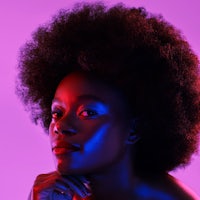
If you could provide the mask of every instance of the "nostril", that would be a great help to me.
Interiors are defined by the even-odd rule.
[[[63,134],[70,135],[71,136],[76,134],[76,131],[72,129],[67,129],[69,130],[62,130],[61,133]]]
[[[60,132],[60,128],[57,126],[55,126],[54,129],[54,133],[59,134]]]
[[[67,126],[63,127],[59,124],[56,124],[54,128],[54,133],[57,134],[61,134],[65,135],[63,134],[71,136],[76,134],[77,132],[74,128],[70,127],[65,127]]]

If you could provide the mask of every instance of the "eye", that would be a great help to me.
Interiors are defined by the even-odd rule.
[[[86,118],[88,118],[96,116],[98,113],[96,111],[87,109],[88,110],[84,110],[79,113],[79,116]]]
[[[54,110],[51,112],[51,116],[53,120],[56,120],[62,117],[62,111],[58,110]]]

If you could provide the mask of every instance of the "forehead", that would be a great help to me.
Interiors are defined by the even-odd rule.
[[[74,72],[64,77],[64,78],[60,83],[57,88],[57,89],[56,93],[58,90],[64,92],[62,93],[69,92],[73,94],[79,93],[83,93],[86,94],[86,93],[90,94],[94,93],[98,94],[97,89],[99,89],[105,91],[105,92],[109,90],[111,91],[110,86],[106,84],[98,78],[93,76],[92,74],[83,72]]]
[[[64,78],[60,83],[57,88],[55,95],[55,98],[62,99],[71,99],[79,97],[87,99],[99,100],[106,103],[112,103],[121,104],[121,106],[125,104],[125,98],[122,94],[122,93],[118,88],[113,86],[114,85],[109,84],[98,77],[97,77],[90,73],[77,72],[73,72],[65,77]]]

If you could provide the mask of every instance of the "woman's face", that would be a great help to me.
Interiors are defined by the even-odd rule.
[[[49,134],[52,151],[57,170],[62,174],[73,174],[94,173],[105,169],[117,163],[122,159],[126,152],[126,141],[130,131],[128,118],[127,105],[120,92],[107,84],[88,74],[83,73],[73,73],[67,76],[62,80],[57,89],[52,104],[52,120],[49,129]]]

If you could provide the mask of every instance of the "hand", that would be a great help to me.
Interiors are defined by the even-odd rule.
[[[81,176],[73,176],[69,175],[67,176],[63,176],[56,171],[54,172],[50,172],[52,173],[38,175],[36,179],[32,188],[31,194],[29,198],[29,200],[82,200],[91,199],[88,197],[92,194],[89,187],[89,183],[85,177]]]

